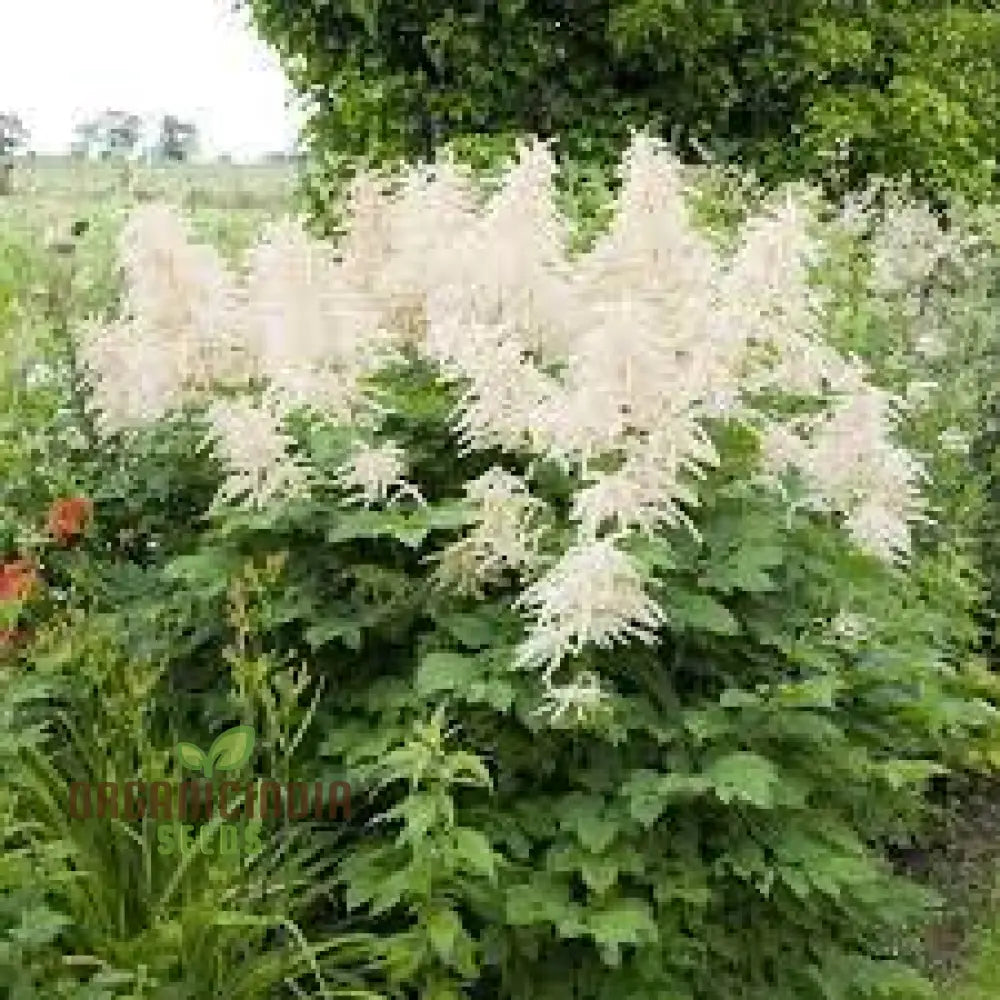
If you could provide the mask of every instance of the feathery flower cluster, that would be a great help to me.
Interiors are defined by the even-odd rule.
[[[245,398],[214,400],[208,410],[210,431],[203,444],[214,444],[231,472],[216,498],[216,506],[249,498],[250,506],[263,507],[276,498],[302,495],[307,487],[308,469],[291,453],[295,440],[284,431],[280,411],[266,400],[258,403]]]
[[[437,558],[436,582],[459,593],[481,594],[483,585],[500,580],[506,570],[516,572],[527,578],[535,575],[540,565],[539,545],[541,533],[538,523],[546,504],[531,495],[526,481],[495,465],[481,476],[465,485],[466,498],[477,513],[475,523],[461,539],[446,548]]]
[[[871,235],[872,265],[868,286],[876,304],[883,303],[892,314],[905,316],[911,331],[912,348],[926,360],[941,358],[947,351],[947,318],[942,312],[943,299],[929,295],[935,276],[964,274],[968,276],[981,240],[972,229],[961,225],[942,226],[940,215],[926,203],[917,202],[896,186],[883,184],[880,189],[884,206],[878,214],[878,223]]]
[[[831,412],[772,427],[765,438],[765,452],[773,470],[778,471],[790,464],[803,472],[815,489],[814,499],[823,507],[847,513],[846,527],[858,544],[888,561],[897,560],[909,550],[909,523],[922,517],[923,503],[918,487],[925,470],[907,451],[893,443],[891,436],[901,401],[871,386],[858,386],[836,399]]]
[[[641,576],[626,554],[616,547],[612,539],[602,538],[581,543],[570,549],[553,568],[522,593],[514,606],[524,610],[531,623],[527,638],[517,658],[522,665],[543,668],[545,679],[548,683],[561,664],[590,644],[603,648],[634,639],[648,643],[655,643],[657,630],[664,622],[663,613],[657,604],[644,593]]]
[[[368,507],[381,503],[391,503],[403,495],[408,495],[419,502],[423,502],[423,498],[416,487],[405,479],[406,463],[406,453],[396,444],[388,442],[376,447],[359,441],[354,456],[338,471],[337,484],[355,499]]]
[[[157,418],[189,400],[206,401],[215,440],[232,473],[218,499],[266,504],[308,487],[311,472],[294,452],[282,421],[304,407],[342,425],[378,428],[378,410],[362,389],[363,376],[414,351],[435,364],[460,395],[451,423],[463,450],[527,450],[572,472],[581,484],[571,507],[576,536],[561,557],[539,557],[543,507],[525,482],[496,467],[466,488],[479,521],[438,559],[437,580],[472,591],[506,572],[519,573],[527,586],[517,603],[529,625],[519,660],[542,670],[554,713],[592,707],[605,695],[592,678],[559,687],[554,678],[587,645],[654,641],[664,616],[621,543],[631,533],[691,523],[699,476],[720,460],[707,431],[707,418],[734,417],[761,425],[768,463],[774,471],[791,461],[811,480],[818,502],[842,509],[857,539],[890,558],[906,550],[909,522],[919,511],[918,466],[892,442],[893,402],[867,386],[860,367],[824,343],[820,321],[824,302],[809,277],[817,256],[806,197],[793,193],[746,225],[735,253],[724,253],[699,231],[687,212],[684,170],[660,142],[637,135],[623,162],[623,181],[610,228],[587,254],[569,259],[567,221],[555,210],[554,157],[543,143],[527,143],[500,190],[484,201],[471,177],[451,161],[416,169],[389,193],[374,176],[358,179],[349,199],[350,228],[337,248],[313,242],[296,221],[276,225],[249,255],[241,277],[229,274],[210,250],[193,245],[174,216],[156,205],[138,211],[122,240],[130,296],[123,321],[85,331],[81,346],[106,431]],[[404,476],[407,457],[392,443],[376,448],[359,443],[355,456],[339,473],[339,485],[368,505],[421,494]],[[762,390],[833,397],[831,410],[810,422],[771,423],[751,403]]]

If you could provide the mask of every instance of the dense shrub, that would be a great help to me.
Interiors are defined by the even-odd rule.
[[[470,4],[400,0],[244,0],[261,35],[278,50],[293,83],[313,109],[306,132],[311,152],[308,188],[318,220],[330,218],[332,180],[353,157],[427,159],[442,142],[468,139],[479,147],[509,144],[511,136],[557,137],[568,156],[613,166],[632,126],[653,126],[688,156],[691,139],[756,170],[770,181],[807,176],[838,189],[862,186],[867,175],[910,176],[928,192],[982,196],[993,189],[998,120],[996,59],[1000,23],[993,4],[979,1],[914,3],[909,0],[820,4],[790,0],[779,3],[636,0],[569,2],[515,0]]]
[[[14,904],[1,912],[0,982],[24,995],[110,995],[153,976],[152,996],[267,995],[289,977],[320,995],[527,997],[853,998],[931,995],[910,962],[932,898],[893,873],[883,854],[922,825],[927,779],[995,751],[994,680],[968,652],[980,582],[960,540],[981,496],[948,494],[932,474],[949,468],[938,421],[970,422],[978,383],[957,397],[965,339],[944,342],[939,406],[901,429],[898,396],[913,381],[911,323],[900,304],[926,274],[887,284],[869,235],[848,216],[825,221],[809,192],[788,189],[723,233],[693,225],[685,172],[654,141],[634,139],[609,228],[577,255],[554,193],[552,156],[534,144],[488,200],[454,165],[390,181],[366,176],[353,189],[350,232],[337,247],[316,244],[293,222],[275,226],[235,273],[160,205],[137,210],[120,241],[125,290],[119,315],[81,328],[72,354],[88,388],[75,414],[93,441],[65,458],[73,488],[6,495],[14,556],[37,562],[42,583],[19,613],[41,631],[37,644],[4,662],[5,885]],[[256,774],[351,778],[356,794],[349,824],[310,823],[299,854],[280,823],[266,827],[274,867],[152,864],[144,823],[85,831],[59,822],[58,791],[68,779],[171,775],[169,748],[240,722],[258,727]],[[88,498],[94,519],[62,542],[42,533],[51,499]]]

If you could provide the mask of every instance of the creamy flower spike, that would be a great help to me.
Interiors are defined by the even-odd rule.
[[[387,502],[401,494],[409,495],[421,503],[423,499],[416,487],[405,479],[406,456],[403,450],[392,442],[387,442],[376,447],[362,442],[356,446],[355,453],[351,460],[339,469],[336,480],[338,485],[348,493],[353,501],[368,506]]]
[[[463,538],[449,546],[439,555],[435,577],[437,582],[463,593],[480,593],[484,584],[499,580],[504,572],[510,570],[529,578],[535,575],[540,565],[539,546],[541,535],[538,523],[546,504],[531,495],[526,481],[495,465],[477,479],[465,484],[466,497],[475,510],[476,522]]]
[[[657,631],[664,621],[663,611],[644,593],[642,578],[630,559],[609,540],[592,540],[572,547],[547,574],[524,591],[516,604],[531,622],[527,638],[519,653],[518,660],[524,666],[543,667],[545,679],[550,681],[560,666],[590,644],[604,649],[625,641],[656,642]]]
[[[293,439],[283,431],[280,415],[264,401],[258,404],[246,399],[216,401],[211,404],[208,415],[211,430],[206,441],[216,446],[230,474],[216,499],[216,506],[235,501],[256,509],[264,508],[275,501],[302,495],[307,487],[307,469],[292,453]]]

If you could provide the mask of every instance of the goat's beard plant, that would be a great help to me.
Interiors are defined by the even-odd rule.
[[[923,516],[919,462],[893,441],[898,402],[824,339],[824,297],[811,274],[821,258],[808,196],[787,194],[744,227],[735,250],[722,252],[688,217],[683,169],[654,141],[637,136],[626,158],[613,224],[585,254],[569,255],[569,225],[554,207],[554,161],[543,144],[527,145],[498,193],[486,199],[454,163],[416,171],[401,181],[364,177],[352,192],[350,229],[336,247],[316,243],[293,221],[275,226],[234,275],[163,206],[138,210],[122,238],[127,297],[120,322],[93,325],[79,338],[98,426],[111,444],[191,409],[206,428],[203,444],[226,468],[196,560],[176,563],[170,574],[203,588],[206,563],[224,575],[228,555],[288,549],[287,580],[269,640],[286,652],[308,643],[339,696],[322,710],[327,754],[391,791],[373,795],[370,807],[405,827],[397,842],[364,833],[345,842],[346,903],[378,915],[380,932],[399,935],[399,982],[437,1000],[477,980],[491,997],[813,997],[872,995],[901,971],[888,959],[923,900],[888,878],[869,846],[914,821],[924,780],[994,719],[935,643],[950,627],[916,592],[905,572],[910,523]],[[400,755],[412,725],[443,699],[461,726],[466,748],[489,759],[494,795],[450,791],[465,776],[437,741]]]
[[[920,516],[919,464],[891,440],[898,400],[866,382],[860,363],[840,356],[821,339],[822,302],[808,276],[816,257],[804,206],[791,199],[747,225],[737,253],[724,256],[691,224],[679,165],[652,140],[638,137],[628,153],[614,224],[590,252],[569,260],[567,225],[553,209],[555,162],[544,145],[526,146],[503,188],[485,205],[478,204],[473,182],[452,164],[410,175],[401,191],[383,194],[369,177],[354,188],[351,234],[338,250],[312,242],[294,222],[277,226],[249,255],[245,277],[230,275],[209,247],[191,244],[181,221],[161,205],[136,211],[121,241],[128,291],[124,320],[89,331],[81,343],[100,419],[108,432],[155,420],[188,403],[206,402],[210,433],[230,473],[217,498],[263,508],[306,493],[318,478],[288,431],[289,418],[305,409],[323,421],[357,429],[356,451],[334,478],[346,495],[365,504],[424,503],[418,484],[407,480],[407,453],[379,432],[389,416],[365,388],[371,376],[409,357],[427,361],[458,396],[449,421],[460,453],[527,455],[533,459],[524,478],[496,466],[464,484],[478,521],[469,534],[439,554],[437,579],[468,591],[513,571],[525,585],[517,601],[530,625],[517,659],[540,668],[548,689],[569,674],[585,649],[634,640],[654,643],[665,614],[643,587],[643,572],[628,551],[630,540],[680,526],[697,538],[698,481],[722,460],[709,428],[722,421],[753,429],[762,450],[759,474],[781,485],[793,469],[808,484],[800,502],[842,514],[847,532],[861,546],[890,562],[906,555],[911,521]],[[531,472],[539,464],[556,465],[571,477],[571,537],[561,553],[546,545],[547,504],[530,489]],[[776,394],[800,400],[795,417],[767,405]],[[592,705],[599,688],[578,686],[579,708]]]

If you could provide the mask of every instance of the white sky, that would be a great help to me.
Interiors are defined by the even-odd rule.
[[[246,15],[231,12],[232,0],[0,0],[0,110],[18,113],[31,132],[31,147],[40,152],[62,152],[68,148],[75,125],[109,108],[131,112],[153,120],[169,112],[199,124],[203,153],[227,152],[241,158],[290,147],[295,137],[296,112],[286,108],[287,84],[274,55],[247,26]]]

